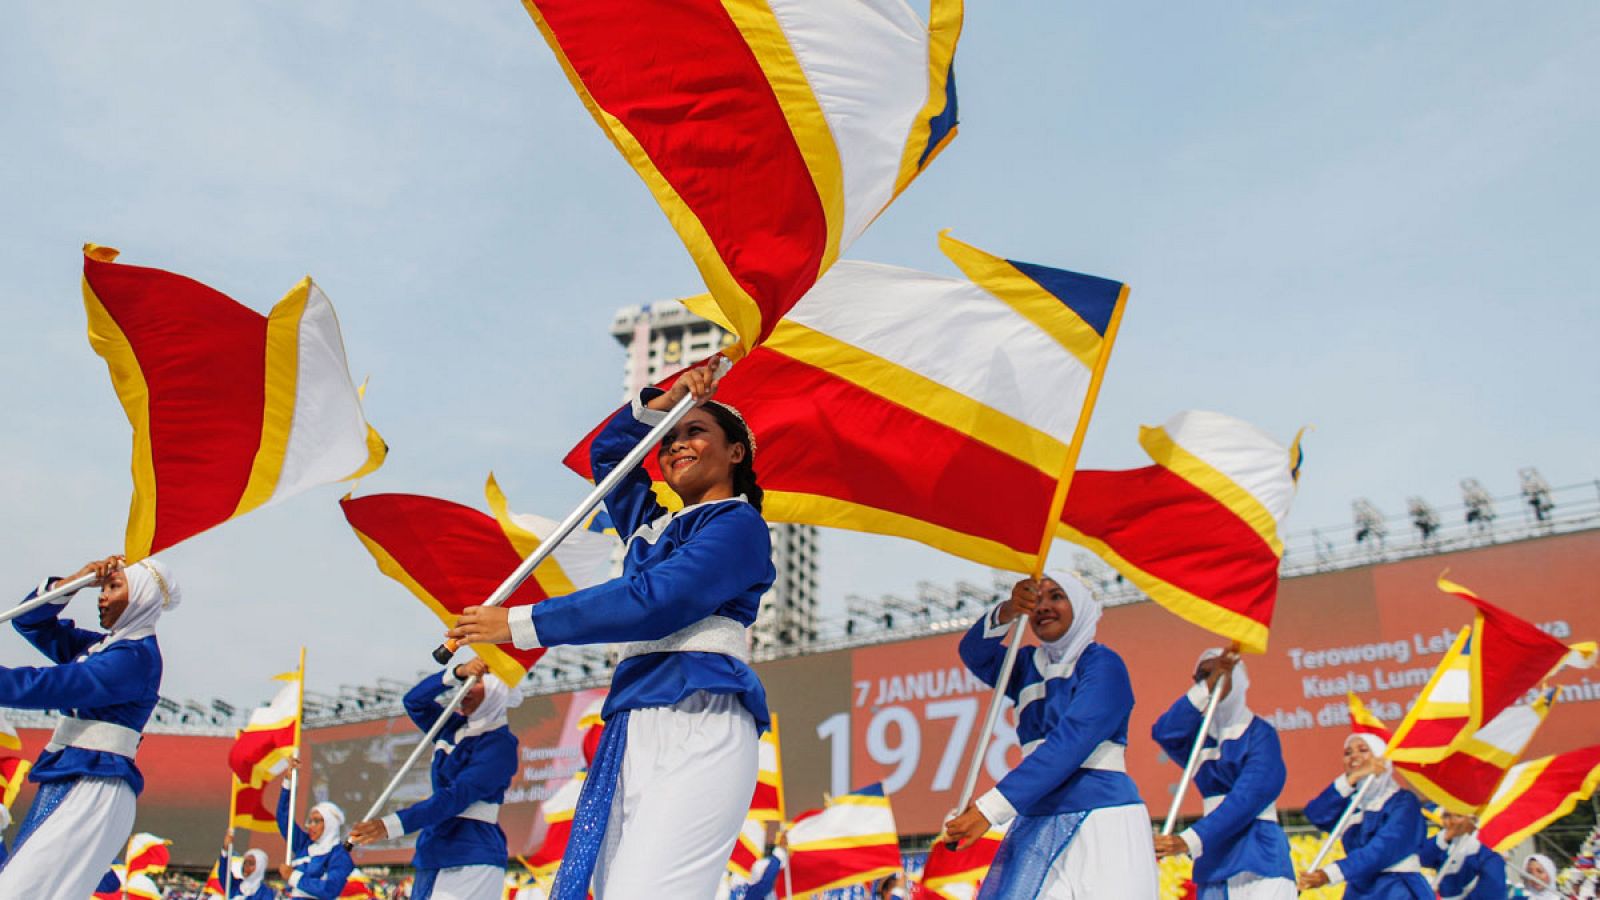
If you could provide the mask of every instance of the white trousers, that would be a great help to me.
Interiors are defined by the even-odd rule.
[[[1281,877],[1265,878],[1257,875],[1245,873],[1229,878],[1226,883],[1228,900],[1295,900],[1299,895],[1295,882],[1289,879]]]
[[[82,900],[88,898],[123,850],[131,834],[136,812],[136,797],[128,784],[118,778],[78,778],[58,807],[21,846],[0,875],[0,900]]]
[[[1143,803],[1091,811],[1066,849],[1050,868],[1039,897],[1045,900],[1158,900],[1158,876],[1150,818]]]
[[[700,691],[672,707],[637,709],[629,713],[627,743],[605,838],[592,883],[596,900],[680,900],[705,900],[715,895],[749,806],[758,770],[758,732],[752,717],[736,696]]]
[[[472,865],[440,869],[436,878],[430,900],[502,900],[505,892],[505,867],[489,865]]]

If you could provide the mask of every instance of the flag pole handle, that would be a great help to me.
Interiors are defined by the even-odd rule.
[[[1022,613],[1015,619],[1008,634],[1011,641],[1007,649],[972,760],[970,764],[960,797],[954,813],[963,813],[973,800],[985,757],[1002,710],[1006,687],[1010,681],[1023,640],[1029,618],[1028,614]],[[947,840],[946,847],[953,852],[960,842]]]
[[[650,450],[698,404],[693,394],[686,394],[665,416],[590,492],[583,500],[556,528],[481,605],[489,608],[503,605],[541,563],[551,555],[559,544],[582,523],[587,516],[641,463]],[[439,665],[447,664],[462,644],[451,638],[434,649],[432,656]],[[730,363],[724,358],[718,362],[719,374],[725,372]]]
[[[297,753],[292,763],[293,767],[289,782],[289,805],[287,819],[287,833],[285,837],[286,846],[285,851],[285,865],[292,865],[294,857],[293,839],[296,826],[297,806],[297,791],[300,768],[300,761]]]
[[[97,577],[93,572],[68,581],[62,581],[54,587],[11,609],[0,613],[0,623],[10,621],[44,605],[92,585]]]
[[[1224,692],[1223,681],[1229,676],[1223,675],[1211,688],[1202,721],[1175,793],[1161,832],[1163,836],[1171,835],[1178,817],[1181,804],[1198,767],[1205,737],[1212,723]]]
[[[453,694],[421,741],[417,744],[360,821],[369,821],[375,819],[390,799],[401,782],[418,761],[426,749],[432,746],[452,714],[472,689],[481,679],[481,675],[472,675]],[[347,838],[343,843],[347,852],[354,848],[354,843]]]
[[[1378,774],[1374,773],[1367,776],[1352,796],[1351,800],[1331,831],[1320,847],[1307,872],[1320,870],[1331,852],[1334,843],[1341,838],[1355,812],[1359,809],[1369,789],[1378,779]]]

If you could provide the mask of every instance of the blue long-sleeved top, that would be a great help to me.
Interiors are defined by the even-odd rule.
[[[228,888],[228,897],[243,900],[277,900],[277,892],[263,881],[253,893],[245,894],[242,889],[243,879],[235,877],[230,879],[222,877],[222,873],[228,870],[231,864],[228,853],[224,852],[220,856],[217,872],[219,877]]]
[[[1053,673],[1036,646],[1022,647],[1005,694],[1017,704],[1017,732],[1026,758],[998,783],[997,790],[1018,814],[1038,816],[1142,803],[1134,781],[1127,775],[1120,753],[1127,746],[1127,730],[1134,699],[1126,666],[1118,654],[1102,644],[1092,643],[1084,650],[1070,674]],[[994,686],[1006,652],[1002,640],[1009,626],[996,624],[993,609],[969,630],[958,647],[962,661],[981,681]],[[1104,768],[1084,767],[1104,744],[1120,745]]]
[[[469,718],[454,711],[438,736],[431,766],[432,793],[427,799],[394,813],[401,833],[419,832],[413,865],[418,869],[438,869],[471,865],[503,866],[508,858],[506,837],[498,824],[459,816],[473,803],[501,804],[517,768],[517,740],[505,725],[458,741],[457,735]],[[405,695],[404,708],[418,728],[425,732],[433,726],[441,712],[440,695],[459,684],[448,670],[425,678]]]
[[[56,665],[49,667],[0,667],[0,706],[36,709],[54,709],[78,719],[109,722],[141,733],[157,703],[164,662],[155,636],[118,641],[95,653],[85,652],[105,638],[103,633],[77,628],[72,620],[59,619],[65,604],[48,603],[13,620],[13,628]],[[133,758],[110,752],[68,746],[56,751],[43,751],[28,777],[36,783],[54,783],[87,775],[125,780],[137,796],[145,784]]]
[[[336,900],[354,869],[353,859],[342,844],[336,844],[328,853],[311,857],[305,855],[311,843],[308,833],[291,820],[289,806],[289,790],[280,791],[277,809],[277,820],[279,831],[290,843],[290,855],[295,867],[295,872],[291,879],[290,897],[304,896],[320,900]]]
[[[1475,849],[1460,854],[1461,865],[1456,870],[1442,875],[1437,886],[1440,900],[1506,900],[1508,892],[1504,859],[1495,851],[1473,839]],[[1449,843],[1441,831],[1438,836],[1424,839],[1417,851],[1422,866],[1438,870],[1445,865],[1449,850]]]
[[[656,500],[648,473],[639,466],[605,498],[606,510],[627,542],[623,575],[606,583],[547,600],[531,608],[531,621],[540,646],[660,640],[709,616],[722,616],[748,628],[755,621],[761,598],[775,580],[768,525],[755,508],[740,498],[700,503],[669,514]],[[729,655],[704,652],[661,652],[635,656],[619,663],[601,715],[607,719],[620,710],[674,705],[697,691],[737,695],[763,731],[769,720],[764,688],[749,665]],[[631,409],[622,409],[608,421],[591,444],[591,467],[596,481],[603,479],[664,414],[642,406],[661,391],[648,387]]]
[[[1193,778],[1208,810],[1183,836],[1194,853],[1194,880],[1201,885],[1223,882],[1239,874],[1250,873],[1263,877],[1295,878],[1288,842],[1273,807],[1286,782],[1286,769],[1277,730],[1260,718],[1253,716],[1242,726],[1223,730],[1219,736],[1207,735],[1202,745],[1202,761]],[[1186,764],[1198,734],[1209,693],[1203,681],[1173,704],[1153,725],[1152,737],[1179,767]]]
[[[1353,817],[1342,838],[1346,857],[1324,869],[1336,867],[1346,886],[1345,900],[1431,900],[1434,894],[1426,879],[1418,872],[1417,848],[1426,833],[1419,800],[1408,791],[1395,788],[1376,810],[1369,799]],[[1347,807],[1354,789],[1342,774],[1336,781],[1305,806],[1304,813],[1312,825],[1330,832]]]

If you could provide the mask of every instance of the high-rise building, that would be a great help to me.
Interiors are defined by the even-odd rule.
[[[715,324],[697,316],[675,300],[625,308],[617,311],[610,332],[627,351],[623,377],[623,399],[630,399],[641,387],[655,382],[677,370],[707,358],[732,341],[733,336]],[[769,523],[776,578],[772,589],[763,599],[761,611],[752,631],[756,647],[804,642],[815,636],[817,617],[818,534],[815,526]]]

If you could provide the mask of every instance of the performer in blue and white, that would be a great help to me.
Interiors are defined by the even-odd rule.
[[[1014,817],[978,897],[988,900],[1018,898],[1156,900],[1158,880],[1148,812],[1125,768],[1128,722],[1135,700],[1126,666],[1117,652],[1093,640],[1102,609],[1087,586],[1074,575],[1054,572],[1038,582],[1030,578],[1016,583],[1009,599],[995,607],[970,629],[960,644],[961,659],[976,676],[992,685],[998,680],[1004,654],[1003,639],[1013,618],[1026,612],[1039,646],[1021,648],[1006,694],[1016,703],[1017,731],[1024,755],[1022,762],[976,801],[945,824],[945,835],[966,845]]]
[[[280,833],[289,841],[291,862],[279,865],[279,873],[290,889],[289,897],[316,900],[337,900],[354,869],[354,863],[342,840],[345,815],[340,807],[330,802],[317,803],[310,809],[304,829],[293,823],[289,805],[290,793],[286,787],[280,791],[276,817]],[[290,772],[298,767],[298,762],[290,766]]]
[[[656,502],[650,478],[641,466],[605,499],[607,511],[627,540],[622,578],[517,609],[468,607],[449,636],[469,642],[512,642],[519,648],[621,642],[620,658],[603,711],[606,727],[575,812],[573,831],[552,895],[560,900],[582,900],[591,883],[597,900],[643,897],[698,900],[714,896],[755,789],[759,733],[770,723],[764,689],[750,666],[747,632],[775,575],[754,466],[756,443],[737,411],[710,400],[716,381],[709,367],[685,371],[669,391],[647,389],[608,422],[590,446],[594,476],[602,479],[685,394],[702,401],[662,441],[657,456],[667,484],[686,505],[671,514]]]
[[[1301,875],[1297,882],[1303,891],[1331,884],[1345,884],[1345,900],[1432,900],[1436,894],[1421,873],[1417,849],[1425,835],[1425,822],[1418,797],[1398,786],[1384,756],[1388,747],[1382,739],[1368,732],[1348,735],[1344,747],[1344,773],[1305,807],[1304,813],[1313,825],[1330,833],[1351,802],[1363,779],[1375,778],[1341,838],[1346,858]]]
[[[1482,844],[1476,834],[1477,824],[1473,816],[1444,811],[1441,816],[1442,827],[1436,836],[1424,840],[1418,850],[1420,865],[1437,870],[1437,890],[1440,900],[1507,900],[1508,889],[1504,859],[1492,849]]]
[[[1535,853],[1528,856],[1524,861],[1520,870],[1526,900],[1564,900],[1556,885],[1558,870],[1551,858],[1547,855]]]
[[[1211,691],[1220,683],[1223,692],[1202,744],[1201,761],[1193,779],[1203,799],[1204,815],[1178,835],[1159,835],[1154,839],[1158,858],[1185,853],[1194,859],[1193,876],[1200,900],[1293,900],[1298,896],[1287,838],[1279,822],[1275,803],[1286,782],[1286,769],[1278,734],[1271,724],[1253,714],[1248,705],[1249,674],[1237,655],[1215,648],[1200,654],[1191,689],[1160,717],[1152,728],[1152,737],[1179,767],[1186,765],[1197,738]]]
[[[351,830],[351,840],[359,845],[419,831],[413,864],[416,871],[411,900],[499,900],[503,896],[508,854],[506,836],[498,824],[499,810],[518,767],[517,740],[508,727],[507,710],[522,698],[477,658],[425,678],[404,696],[405,710],[424,734],[437,722],[443,702],[465,681],[475,676],[480,678],[438,735],[431,767],[432,796],[383,818],[359,823]]]
[[[91,895],[131,835],[143,778],[134,761],[144,727],[157,702],[163,667],[155,626],[162,613],[181,602],[176,579],[165,565],[151,557],[124,568],[120,556],[88,563],[70,578],[94,574],[99,588],[98,613],[103,633],[80,628],[59,617],[70,597],[39,607],[13,620],[14,628],[56,665],[42,668],[0,666],[0,706],[59,710],[63,716],[29,776],[40,788],[15,840],[11,857],[0,871],[0,896],[40,900],[76,900]],[[57,579],[47,579],[30,597],[53,586]]]
[[[272,887],[264,883],[269,861],[266,852],[258,848],[251,849],[238,859],[230,858],[234,835],[230,829],[224,837],[224,848],[219,861],[218,872],[228,871],[230,875],[227,883],[229,900],[276,900],[278,894]]]

